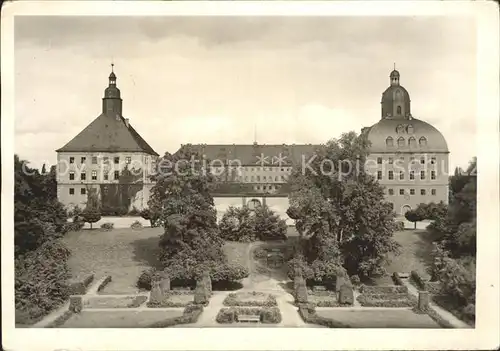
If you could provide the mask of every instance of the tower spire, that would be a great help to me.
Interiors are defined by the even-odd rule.
[[[394,68],[392,69],[396,70],[396,63],[394,61]]]

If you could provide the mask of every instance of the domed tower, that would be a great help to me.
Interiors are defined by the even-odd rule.
[[[448,201],[448,166],[449,152],[446,140],[439,130],[430,124],[417,118],[412,117],[410,107],[410,98],[406,89],[400,85],[400,73],[394,69],[390,74],[390,86],[382,93],[382,115],[380,120],[370,127],[362,129],[362,133],[367,137],[370,143],[369,155],[366,170],[371,173],[386,190],[386,198],[393,206],[395,212],[401,216],[407,211],[415,208],[421,203]]]
[[[394,69],[390,74],[390,86],[386,89],[382,95],[381,105],[382,109],[382,113],[381,115],[382,119],[386,118],[407,119],[411,119],[410,100],[410,96],[406,89],[400,85],[400,73]]]
[[[113,117],[117,117],[117,118],[122,116],[122,100],[120,95],[120,91],[116,85],[116,76],[114,72],[114,66],[112,63],[112,71],[109,77],[109,84],[104,93],[103,102],[102,113]]]

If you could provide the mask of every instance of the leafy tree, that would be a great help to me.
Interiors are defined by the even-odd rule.
[[[69,251],[59,239],[67,232],[67,214],[62,204],[56,200],[55,168],[51,167],[50,174],[41,174],[15,155],[14,160],[14,217],[15,271],[16,275],[15,286],[16,323],[28,323],[38,319],[60,304],[67,298],[68,290],[66,280],[68,274],[67,259],[69,255]]]
[[[265,241],[268,240],[286,240],[287,236],[286,237],[287,228],[286,221],[282,219],[269,208],[266,206],[258,206],[255,211],[255,216],[253,220],[254,224],[254,228],[253,230],[259,240]]]
[[[239,207],[230,206],[224,214],[219,224],[220,234],[223,239],[230,241],[250,242],[256,240],[256,236],[255,219],[249,208],[245,207],[237,208]]]
[[[90,208],[83,211],[82,216],[84,220],[84,222],[86,222],[90,224],[91,229],[93,229],[93,223],[94,223],[98,222],[101,218],[101,214],[98,209],[96,209]]]
[[[323,273],[314,275],[327,275],[324,263],[328,263],[328,272],[340,272],[342,267],[351,275],[357,274],[361,277],[381,273],[388,254],[398,250],[398,245],[392,237],[395,229],[394,213],[389,203],[384,201],[383,189],[373,176],[365,172],[364,165],[369,148],[369,143],[364,134],[358,136],[353,131],[342,135],[338,140],[334,139],[316,151],[316,157],[304,166],[301,173],[298,169],[292,174],[291,181],[290,207],[287,212],[295,222],[302,243],[299,247],[306,261],[310,265],[317,260],[323,263],[316,263],[316,267],[323,267]]]
[[[147,209],[143,209],[140,213],[141,217],[145,219],[150,221],[151,227],[156,227],[158,223],[159,218],[159,214],[150,210],[146,208]]]
[[[414,229],[416,229],[416,223],[425,219],[421,211],[415,210],[410,210],[405,213],[405,218],[409,221],[414,223]]]
[[[206,271],[212,274],[227,263],[222,249],[223,241],[220,235],[216,221],[216,212],[213,199],[210,193],[213,182],[213,177],[207,170],[200,156],[194,151],[190,145],[186,145],[177,153],[173,155],[166,153],[158,165],[159,171],[155,177],[156,183],[152,190],[151,198],[148,204],[150,210],[159,214],[159,219],[165,229],[160,241],[160,260],[173,279],[194,279]]]
[[[42,167],[41,173],[42,175],[48,173],[46,171],[46,167],[45,162]]]

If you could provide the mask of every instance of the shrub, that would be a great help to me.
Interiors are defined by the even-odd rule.
[[[67,262],[70,252],[59,239],[43,243],[38,249],[16,259],[15,263],[16,267],[15,284],[15,309],[27,313],[31,319],[36,320],[60,305],[67,300],[69,293],[69,288],[67,284],[69,273]]]
[[[76,232],[81,230],[84,226],[84,222],[82,221],[77,220],[70,223],[67,223],[64,230],[65,232],[74,231]]]
[[[413,296],[409,295],[399,298],[394,299],[388,296],[384,297],[375,298],[370,295],[358,295],[357,301],[364,307],[414,307],[417,303],[417,299]]]
[[[269,251],[260,247],[258,247],[253,251],[253,255],[254,259],[258,260],[261,259],[267,258],[268,252]]]
[[[404,231],[405,229],[405,227],[404,222],[400,221],[396,221],[395,224],[396,227],[395,228],[396,231]]]
[[[198,280],[197,283],[195,290],[194,299],[194,303],[204,305],[208,304],[210,295],[209,289],[204,280]]]
[[[93,280],[94,278],[94,274],[88,274],[82,279],[76,280],[69,283],[69,288],[70,294],[75,295],[84,295],[86,292],[87,288]]]
[[[236,314],[234,309],[227,308],[223,308],[221,309],[220,309],[216,317],[216,322],[223,324],[227,324],[232,323],[236,321]]]
[[[402,279],[400,277],[398,272],[394,272],[392,276],[392,278],[395,284],[399,286],[403,286],[404,285]]]
[[[130,228],[134,230],[141,230],[143,228],[142,224],[138,221],[137,220],[135,221],[131,224]]]
[[[254,230],[259,240],[267,241],[268,240],[286,240],[287,238],[286,234],[287,228],[286,221],[282,219],[270,209],[266,206],[260,206],[255,210],[255,214],[254,221],[255,225]]]
[[[401,293],[408,293],[408,288],[405,286],[370,286],[362,285],[359,290],[362,294],[366,295],[375,294],[382,294]]]
[[[98,222],[101,218],[101,213],[96,209],[85,209],[87,210],[83,211],[82,215],[84,222],[90,223],[91,228],[92,230],[92,224]]]
[[[412,270],[410,276],[411,276],[411,280],[416,284],[417,288],[421,289],[422,290],[426,290],[426,286],[425,282],[416,271]]]
[[[309,304],[299,304],[299,314],[305,323],[316,324],[324,326],[330,328],[350,328],[350,326],[332,319],[319,316],[316,313],[314,306]]]
[[[474,304],[469,304],[463,308],[462,311],[462,319],[469,323],[471,322],[475,322],[475,313],[476,309]]]
[[[295,282],[294,280],[295,286],[295,298],[296,302],[301,303],[307,303],[308,300],[307,295],[307,289],[305,280],[301,277],[295,277]]]
[[[255,230],[255,223],[251,212],[248,207],[239,208],[230,206],[224,214],[219,224],[220,235],[225,240],[232,241],[247,242],[256,241]]]
[[[136,284],[139,289],[150,290],[151,290],[153,277],[157,272],[155,268],[154,267],[146,270],[143,270],[138,279]]]
[[[151,227],[157,227],[158,225],[160,216],[149,209],[146,208],[141,211],[140,214],[141,217],[146,220],[149,220],[150,222]]]
[[[238,264],[224,263],[219,266],[213,269],[210,274],[211,279],[215,282],[226,281],[236,281],[248,277],[249,272],[247,268]]]
[[[262,323],[267,324],[277,324],[281,322],[282,318],[279,308],[275,307],[270,307],[268,308],[263,308],[261,311],[260,315]]]
[[[114,229],[114,223],[111,223],[107,222],[109,223],[104,223],[101,225],[101,229],[103,229],[105,231],[112,231],[110,230]]]
[[[242,301],[238,299],[238,294],[234,293],[230,293],[224,300],[223,303],[224,306],[263,306],[268,307],[277,306],[277,302],[275,296],[268,294],[267,300],[248,300]],[[261,293],[253,292],[255,294],[261,296],[266,294]]]

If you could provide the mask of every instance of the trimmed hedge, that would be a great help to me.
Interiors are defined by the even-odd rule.
[[[404,285],[402,279],[400,277],[398,272],[394,272],[392,276],[392,278],[395,284],[399,286],[403,286]]]
[[[408,288],[405,286],[370,286],[362,285],[359,290],[361,293],[366,295],[373,294],[378,294],[397,293],[408,293]]]
[[[414,307],[418,302],[416,298],[411,295],[406,295],[405,297],[391,298],[389,295],[387,298],[383,298],[379,297],[375,298],[371,295],[358,295],[357,301],[364,307]]]
[[[110,231],[114,229],[114,223],[108,223],[110,222],[101,224],[100,228],[104,231]]]
[[[175,325],[196,323],[198,321],[199,317],[203,311],[203,307],[200,305],[189,305],[185,307],[182,316],[168,319],[163,321],[156,322],[146,327],[147,328],[165,328],[170,327]]]
[[[82,279],[71,281],[70,280],[69,289],[71,295],[84,295],[86,292],[88,287],[92,282],[94,279],[94,274],[92,273],[87,275]]]
[[[217,313],[216,321],[221,324],[228,324],[238,322],[238,315],[260,315],[260,322],[266,324],[277,324],[281,322],[282,318],[279,308],[275,307],[230,307],[228,308],[223,308]]]
[[[46,328],[56,328],[61,326],[62,325],[74,315],[74,312],[70,310],[67,310],[64,312],[53,321],[46,326]]]
[[[426,283],[420,276],[417,271],[412,270],[410,276],[411,277],[410,281],[415,283],[416,287],[422,290],[426,290]]]
[[[305,323],[316,324],[324,326],[330,328],[351,328],[351,326],[337,321],[333,319],[323,317],[317,315],[314,306],[310,304],[299,304],[299,314]]]
[[[231,307],[234,306],[253,306],[270,307],[277,306],[277,302],[275,296],[267,293],[268,296],[266,300],[251,300],[243,301],[238,299],[238,293],[231,293],[223,300],[223,305]],[[266,294],[253,292],[257,296],[267,295]]]
[[[105,278],[99,286],[98,286],[97,290],[98,292],[103,290],[108,283],[112,281],[112,277],[109,275],[105,277]]]
[[[130,228],[134,230],[141,230],[143,229],[143,225],[138,221],[137,220],[131,224]]]

